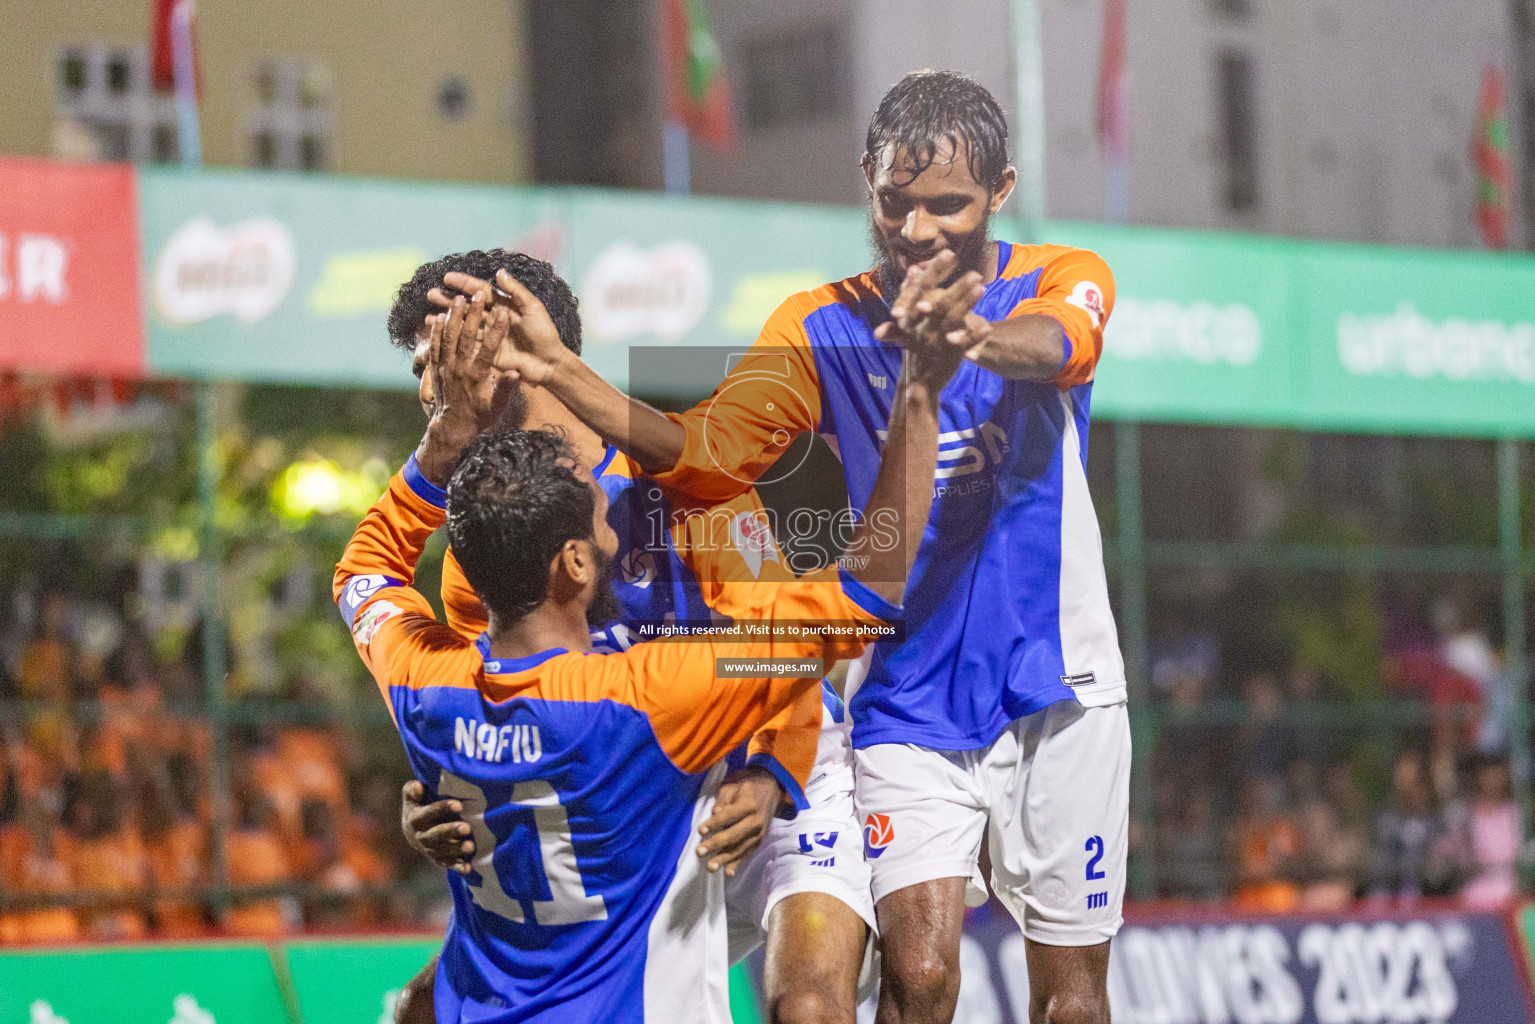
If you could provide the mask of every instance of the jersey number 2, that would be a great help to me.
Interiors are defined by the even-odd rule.
[[[1105,879],[1105,873],[1097,867],[1104,854],[1104,842],[1100,836],[1092,836],[1086,841],[1085,851],[1092,851],[1094,855],[1088,860],[1086,867],[1086,880],[1091,881]]]
[[[533,780],[517,783],[508,803],[532,808],[538,837],[541,861],[550,892],[549,900],[530,899],[536,922],[541,925],[561,925],[603,920],[608,916],[602,895],[588,895],[579,871],[567,814],[552,786],[547,781]],[[473,901],[482,908],[520,924],[526,920],[520,900],[506,893],[492,861],[497,841],[485,820],[488,799],[478,785],[444,770],[438,784],[438,795],[461,800],[465,820],[470,824],[475,848],[473,866],[482,879],[478,887],[470,883]]]

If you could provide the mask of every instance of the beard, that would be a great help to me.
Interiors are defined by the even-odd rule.
[[[869,236],[876,258],[876,277],[882,296],[887,303],[894,301],[900,291],[907,269],[910,265],[936,256],[939,250],[921,254],[907,252],[899,239],[891,240],[883,234],[871,215],[869,223]],[[956,259],[952,274],[940,285],[947,286],[969,271],[983,272],[990,240],[988,215],[984,217],[976,230],[965,236],[950,240]]]
[[[520,379],[503,376],[496,382],[491,421],[485,432],[499,435],[509,433],[524,428],[528,413],[528,405],[527,398]]]
[[[612,582],[614,561],[610,559],[603,563],[594,590],[593,598],[586,610],[587,625],[593,629],[603,627],[619,618],[621,609],[617,597],[612,588]]]

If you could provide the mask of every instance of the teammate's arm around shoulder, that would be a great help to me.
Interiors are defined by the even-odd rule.
[[[862,638],[801,630],[781,632],[770,627],[780,623],[876,623],[898,618],[906,579],[928,521],[937,451],[939,394],[963,358],[964,347],[940,338],[905,350],[898,396],[876,481],[849,548],[859,553],[857,569],[828,569],[809,578],[771,587],[760,620],[770,631],[752,642],[649,641],[619,655],[661,745],[675,765],[687,771],[701,771],[716,762],[807,688],[818,686],[826,662],[856,655],[864,647]],[[737,665],[750,674],[754,660],[802,657],[808,664],[804,677],[782,678],[765,669],[759,677],[719,678],[716,668]]]

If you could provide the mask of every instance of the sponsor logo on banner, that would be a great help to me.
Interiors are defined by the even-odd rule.
[[[1107,986],[1114,1024],[1487,1024],[1534,1020],[1519,950],[1502,915],[1493,913],[1358,914],[1308,918],[1208,913],[1186,920],[1175,914],[1144,917],[1123,927],[1112,942]],[[981,913],[966,920],[956,1024],[1027,1024],[1030,1001],[1025,943],[1009,913]]]
[[[1339,358],[1345,370],[1356,376],[1379,377],[1440,378],[1455,381],[1497,381],[1535,384],[1535,322],[1506,323],[1489,320],[1475,321],[1460,319],[1433,321],[1421,315],[1411,303],[1403,303],[1390,315],[1343,314],[1338,318],[1336,333]]]
[[[59,238],[44,234],[24,233],[11,238],[0,232],[0,300],[9,299],[23,303],[43,302],[56,305],[62,303],[67,295],[65,271],[68,261],[66,244]]]
[[[335,253],[327,258],[318,281],[310,289],[307,296],[307,308],[315,317],[347,317],[388,311],[402,282],[407,281],[427,258],[424,252],[412,248],[371,252],[355,252]]]
[[[867,816],[864,827],[865,854],[868,859],[877,859],[893,841],[894,837],[892,822],[887,814],[879,813],[872,813]]]
[[[156,263],[153,279],[155,305],[166,322],[184,325],[197,323],[222,315],[232,315],[244,324],[255,323],[270,315],[283,302],[292,286],[296,259],[294,239],[286,225],[271,217],[251,218],[223,228],[207,217],[199,217],[182,226],[167,240]]]
[[[1222,363],[1239,367],[1251,365],[1261,355],[1263,340],[1261,323],[1252,308],[1238,302],[1220,306],[1205,302],[1185,304],[1167,300],[1145,301],[1121,297],[1116,304],[1113,315],[1105,329],[1105,356],[1130,361],[1180,362],[1207,365]]]
[[[692,242],[676,241],[644,250],[628,242],[617,242],[602,251],[584,277],[581,293],[583,320],[587,333],[601,341],[618,342],[649,334],[664,341],[677,341],[689,333],[701,320],[710,302],[711,271],[705,252]]]

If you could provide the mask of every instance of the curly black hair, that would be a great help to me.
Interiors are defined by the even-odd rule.
[[[387,326],[391,344],[408,352],[413,351],[416,333],[428,315],[438,310],[426,297],[431,288],[441,286],[444,275],[455,270],[493,283],[496,271],[505,269],[543,303],[565,347],[579,356],[582,348],[582,333],[577,299],[568,283],[555,272],[551,264],[523,253],[499,249],[451,254],[422,265],[398,290],[388,317]]]
[[[935,163],[940,146],[946,142],[957,149],[961,139],[967,144],[969,169],[975,181],[994,193],[1001,188],[1009,162],[1007,121],[1000,106],[989,91],[973,79],[959,72],[923,70],[908,74],[886,92],[870,122],[867,132],[865,158],[873,162],[882,159],[890,146],[905,153],[903,172],[913,180]]]
[[[569,539],[592,539],[596,497],[588,475],[578,468],[575,452],[563,435],[547,429],[480,434],[468,445],[448,485],[446,526],[450,543],[471,586],[501,628],[518,622],[546,599],[551,561]]]

